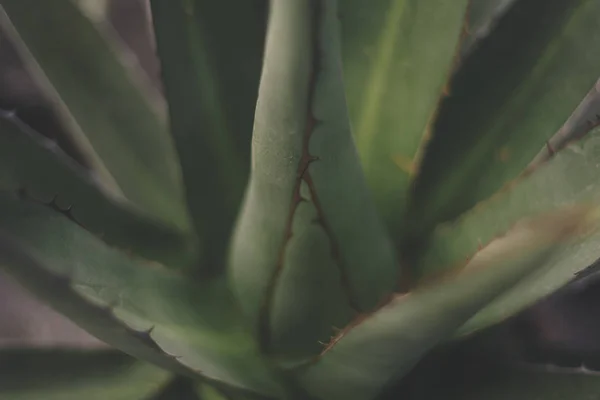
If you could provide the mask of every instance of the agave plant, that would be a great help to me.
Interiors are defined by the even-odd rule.
[[[13,349],[1,352],[1,399],[146,399],[193,398],[363,400],[387,396],[406,399],[583,399],[598,395],[600,380],[595,376],[555,374],[472,360],[477,333],[499,323],[560,288],[600,257],[600,153],[593,119],[575,134],[554,136],[594,84],[600,72],[600,0],[342,0],[150,0],[157,53],[161,63],[165,97],[153,92],[124,55],[122,46],[105,24],[88,20],[71,0],[1,0],[1,21],[65,125],[70,149],[42,136],[7,109],[0,120],[0,258],[3,268],[32,293],[117,350],[71,353],[60,350]]]

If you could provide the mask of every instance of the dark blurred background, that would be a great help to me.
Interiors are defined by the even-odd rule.
[[[541,361],[575,366],[582,363],[582,358],[599,359],[596,355],[600,354],[600,272],[600,267],[592,266],[567,287],[517,316],[501,329],[500,340],[520,344],[516,347],[526,357],[536,358]],[[103,345],[71,323],[36,300],[0,272],[0,345],[16,345],[26,343],[47,346],[89,347]],[[51,106],[23,68],[18,56],[4,34],[0,31],[0,108],[15,110],[19,116],[38,131],[55,139],[68,151],[69,143],[65,140],[59,120],[54,117]],[[97,23],[112,25],[130,50],[127,58],[130,62],[139,64],[139,73],[145,75],[160,91],[159,64],[155,56],[145,0],[79,0],[82,6]],[[590,92],[579,108],[559,133],[564,135],[585,129],[591,121],[600,121],[600,82]]]

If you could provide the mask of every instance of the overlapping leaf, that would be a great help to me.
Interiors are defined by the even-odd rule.
[[[419,161],[421,149],[429,134],[429,126],[435,114],[459,49],[459,43],[469,0],[442,1],[436,0],[380,0],[374,1],[346,0],[340,2],[340,12],[345,86],[353,129],[361,159],[370,187],[373,191],[378,208],[393,234],[399,234],[403,225],[404,209],[407,199],[411,177]]]
[[[206,268],[218,268],[223,265],[227,244],[242,198],[248,175],[251,134],[262,60],[267,0],[177,0],[167,1],[151,1],[154,25],[171,120],[172,133],[181,162],[188,203],[195,227],[202,240]]]
[[[584,138],[559,152],[552,158],[533,171],[517,180],[514,184],[478,206],[455,222],[440,225],[433,235],[426,254],[420,265],[421,276],[439,272],[465,263],[480,247],[485,245],[520,219],[537,213],[548,212],[563,205],[598,201],[600,197],[600,188],[597,183],[600,175],[597,164],[600,159],[598,143],[600,139],[600,130],[596,129]]]
[[[106,242],[119,248],[152,260],[158,260],[170,266],[182,266],[190,263],[194,255],[191,239],[188,234],[140,210],[127,200],[107,190],[100,184],[94,171],[90,171],[77,164],[71,159],[53,142],[34,131],[9,113],[4,113],[0,117],[0,189],[48,204],[70,217],[90,231],[102,236]]]
[[[288,357],[305,357],[318,351],[318,340],[324,341],[331,335],[333,326],[342,327],[356,309],[371,309],[396,286],[398,267],[391,244],[377,216],[364,181],[351,135],[345,107],[335,13],[335,2],[294,0],[272,3],[264,64],[255,122],[251,179],[232,246],[231,267],[232,284],[244,310],[259,334],[265,351]]]
[[[576,204],[598,204],[600,200],[600,188],[597,183],[600,176],[598,165],[600,154],[598,143],[600,131],[595,130],[582,140],[562,150],[545,164],[541,165],[528,176],[522,178],[511,187],[467,214],[454,224],[441,225],[433,234],[428,250],[419,267],[421,277],[466,263],[469,258],[499,234],[522,218],[542,212],[551,213],[559,207]],[[461,329],[461,334],[474,331],[505,318],[556,290],[571,280],[575,274],[594,262],[600,255],[598,248],[600,237],[596,232],[577,245],[569,248],[537,273],[502,296],[479,313]]]
[[[395,297],[380,309],[372,314],[358,318],[330,342],[313,364],[297,370],[299,379],[311,393],[322,399],[372,399],[385,387],[408,372],[428,350],[444,339],[484,305],[541,267],[586,226],[592,218],[596,219],[597,209],[575,208],[560,211],[553,215],[520,224],[504,237],[495,241],[475,257],[468,266],[457,274],[437,283],[418,288],[413,292]]]
[[[600,52],[589,51],[600,44],[600,27],[595,17],[600,11],[600,2],[593,0],[580,0],[565,2],[561,0],[518,0],[502,17],[493,32],[488,35],[462,65],[450,83],[450,95],[442,104],[433,129],[433,137],[426,150],[422,166],[418,173],[409,208],[411,236],[426,232],[440,222],[450,220],[492,194],[523,171],[546,142],[562,125],[596,81],[600,64]]]
[[[204,377],[268,395],[278,390],[260,359],[251,339],[242,325],[232,300],[222,282],[216,281],[206,285],[198,285],[157,265],[133,261],[120,253],[108,248],[87,232],[65,218],[35,204],[14,201],[2,195],[0,199],[0,228],[3,232],[0,251],[3,266],[26,287],[52,306],[101,339],[136,356],[180,372],[199,374]]]
[[[79,147],[105,181],[114,179],[119,191],[143,210],[183,229],[188,228],[187,213],[184,203],[178,163],[166,125],[148,100],[148,95],[144,93],[121,63],[114,51],[100,33],[70,0],[59,0],[51,2],[40,2],[33,0],[2,0],[2,23],[17,41],[22,55],[37,79],[57,106],[57,110],[70,127],[69,132]]]

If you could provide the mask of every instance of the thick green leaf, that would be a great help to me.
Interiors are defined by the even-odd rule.
[[[6,232],[0,242],[0,255],[3,267],[20,282],[43,300],[101,339],[133,355],[177,371],[195,373],[218,382],[227,382],[240,388],[266,394],[277,393],[278,387],[259,357],[253,341],[243,325],[233,302],[223,282],[215,280],[208,284],[196,284],[185,277],[166,270],[155,264],[133,260],[106,246],[90,234],[64,217],[35,204],[19,202],[0,196],[0,230]]]
[[[377,215],[362,175],[357,154],[353,144],[343,96],[335,1],[272,1],[263,72],[259,93],[253,142],[253,154],[251,179],[232,246],[231,277],[233,287],[244,310],[260,336],[264,350],[287,358],[304,357],[318,352],[319,340],[326,341],[335,329],[347,323],[355,309],[370,309],[395,288],[399,269],[392,246]]]
[[[182,228],[186,228],[188,224],[181,185],[179,168],[165,122],[148,101],[149,96],[144,93],[118,59],[117,54],[99,32],[71,0],[58,0],[50,2],[41,2],[34,0],[1,0],[0,20],[20,46],[21,54],[38,80],[55,102],[59,112],[72,129],[69,130],[79,147],[99,170],[107,172],[114,180],[124,195],[145,210]]]
[[[399,234],[402,226],[411,177],[419,161],[422,147],[428,136],[430,121],[434,118],[438,104],[441,99],[457,53],[469,0],[378,0],[374,1],[354,0],[340,1],[344,78],[350,114],[359,152],[369,185],[373,191],[378,208],[393,234]]]
[[[190,236],[171,225],[166,225],[152,215],[146,215],[124,198],[104,189],[98,182],[96,174],[78,165],[71,159],[53,142],[34,131],[10,114],[0,115],[0,190],[22,195],[50,205],[100,236],[109,244],[149,259],[158,260],[170,266],[188,264],[193,257]]]
[[[456,221],[440,225],[433,234],[426,253],[419,266],[422,277],[464,264],[481,248],[496,237],[501,235],[520,219],[540,213],[549,212],[561,206],[586,202],[595,202],[600,200],[600,169],[597,165],[600,161],[600,129],[596,129],[583,139],[560,151],[552,158],[528,174],[523,176],[511,186],[464,215]]]
[[[2,267],[27,288],[54,308],[75,321],[81,327],[98,338],[115,346],[127,353],[138,358],[146,360],[164,368],[181,373],[194,374],[179,364],[174,358],[160,350],[146,332],[133,330],[114,317],[109,308],[96,305],[86,301],[77,293],[73,289],[68,280],[45,270],[41,265],[19,249],[18,245],[1,231],[0,240],[0,260]]]
[[[218,268],[223,265],[229,236],[241,202],[248,175],[252,126],[262,59],[267,0],[166,0],[151,1],[158,52],[161,59],[163,79],[169,104],[172,132],[181,161],[187,199],[196,229],[203,243],[204,261],[208,268]]]
[[[600,130],[596,129],[582,140],[564,149],[529,175],[522,178],[512,186],[465,215],[456,222],[442,225],[434,231],[426,254],[419,266],[421,277],[463,264],[481,248],[522,218],[543,212],[552,213],[559,207],[572,204],[600,202],[600,166]],[[600,257],[600,234],[594,233],[579,244],[569,247],[544,268],[483,310],[461,329],[461,334],[473,331],[506,318],[559,288],[571,280],[577,272],[581,271]]]
[[[94,400],[146,400],[168,382],[170,374],[160,368],[141,362],[121,353],[103,350],[87,351],[27,349],[1,349],[0,354],[0,397],[4,400],[79,400],[83,399]]]
[[[396,296],[374,313],[360,316],[329,343],[312,365],[306,366],[296,371],[298,378],[308,391],[322,399],[372,399],[387,385],[406,374],[428,350],[443,340],[483,306],[543,265],[554,254],[596,216],[597,209],[560,211],[548,218],[524,222],[516,227],[504,237],[495,241],[475,257],[467,267],[438,283],[423,286],[410,293]]]
[[[417,176],[409,207],[410,232],[426,233],[438,223],[449,220],[491,195],[522,172],[549,138],[561,127],[597,79],[600,68],[600,52],[590,51],[600,45],[600,26],[596,17],[600,12],[600,3],[596,0],[520,0],[503,15],[496,29],[485,38],[463,64],[450,83],[451,95],[442,103],[423,162]]]

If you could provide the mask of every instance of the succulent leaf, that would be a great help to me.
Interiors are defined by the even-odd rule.
[[[4,400],[77,400],[81,399],[98,400],[146,400],[156,391],[166,384],[170,378],[169,372],[148,364],[136,360],[122,353],[111,350],[93,350],[81,351],[50,349],[5,348],[0,350],[0,397]]]
[[[165,122],[142,91],[99,30],[88,20],[71,0],[60,0],[40,3],[34,0],[2,0],[0,21],[18,43],[21,54],[39,82],[58,107],[58,112],[70,127],[69,132],[83,153],[87,155],[102,177],[110,176],[124,195],[146,211],[183,229],[188,227],[187,215],[180,180],[179,166]]]
[[[180,365],[169,355],[163,352],[149,336],[143,332],[131,329],[121,321],[114,317],[110,309],[98,305],[86,300],[73,289],[69,280],[60,276],[55,275],[43,269],[36,260],[26,255],[11,238],[2,231],[0,244],[2,268],[6,269],[13,277],[29,290],[66,316],[74,320],[80,326],[98,338],[115,346],[126,353],[179,373],[194,374]]]
[[[4,233],[0,251],[3,267],[28,289],[99,338],[135,356],[179,372],[191,371],[209,379],[259,393],[271,394],[279,388],[258,356],[254,343],[243,326],[225,285],[216,280],[204,285],[195,284],[188,279],[154,264],[135,261],[109,248],[90,234],[67,219],[40,206],[0,196],[0,228]]]
[[[561,0],[520,0],[503,15],[494,31],[481,41],[477,48],[464,62],[450,83],[450,94],[441,105],[438,117],[433,127],[433,136],[426,149],[423,162],[417,176],[408,211],[412,222],[406,227],[411,236],[424,235],[438,223],[450,220],[491,195],[520,174],[527,166],[549,138],[558,130],[597,80],[600,63],[600,53],[592,51],[600,42],[600,27],[595,17],[600,11],[600,2],[593,0],[580,0],[565,2]]]
[[[468,0],[441,1],[435,0],[380,0],[376,1],[346,0],[340,2],[340,13],[345,86],[353,129],[365,174],[380,212],[391,231],[397,238],[404,224],[404,210],[410,188],[411,178],[419,162],[420,154],[429,134],[430,124],[434,118],[448,79],[453,69],[466,16]]]
[[[0,0],[0,22],[60,121],[68,136],[55,143],[16,117],[23,112],[0,111],[0,266],[34,295],[116,350],[94,351],[0,349],[0,397],[12,400],[98,398],[153,400],[335,400],[472,398],[593,397],[600,388],[600,379],[547,372],[595,373],[596,358],[565,350],[536,357],[533,373],[514,352],[530,343],[505,338],[507,323],[488,335],[472,335],[511,316],[573,280],[596,272],[600,251],[600,116],[594,111],[600,66],[600,0],[218,0],[147,0],[136,5],[148,11],[146,38],[155,46],[162,69],[163,96],[143,85],[108,23],[108,8],[86,18],[81,0]]]
[[[126,199],[107,190],[99,183],[95,172],[86,169],[77,164],[58,147],[56,143],[40,135],[10,113],[3,112],[0,116],[0,190],[5,191],[51,205],[58,211],[66,215],[92,232],[100,236],[109,244],[151,260],[159,260],[169,266],[182,266],[190,263],[194,255],[190,235],[144,212]]]
[[[441,225],[434,231],[425,256],[419,266],[421,278],[464,264],[481,248],[522,218],[541,213],[553,213],[559,207],[578,204],[597,204],[600,200],[600,189],[598,185],[600,170],[598,166],[600,130],[596,129],[587,136],[555,154],[551,159],[517,181],[513,185],[464,215],[456,222]],[[565,285],[580,271],[593,263],[600,255],[598,248],[600,237],[599,233],[591,233],[584,241],[568,248],[537,273],[501,296],[481,311],[461,329],[460,334],[471,332],[500,321]]]
[[[232,245],[231,256],[231,283],[247,316],[255,327],[265,351],[289,358],[306,357],[318,351],[318,341],[327,340],[335,328],[349,321],[354,309],[370,309],[395,288],[399,269],[390,240],[378,218],[363,177],[347,119],[341,75],[335,2],[294,1],[272,1],[263,72],[260,85],[253,141],[251,178]]]
[[[580,231],[598,211],[593,207],[574,210],[566,210],[546,218],[523,222],[485,248],[463,269],[439,282],[422,286],[407,294],[395,296],[373,314],[360,316],[332,339],[312,365],[302,367],[297,371],[298,377],[309,392],[321,399],[371,399],[376,397],[383,388],[408,372],[426,352],[448,336],[482,307],[543,265]]]
[[[263,53],[267,6],[267,0],[177,0],[167,1],[151,1],[157,45],[169,108],[172,135],[180,158],[187,199],[194,225],[201,238],[205,268],[220,268],[224,262],[229,237],[241,203],[248,177],[251,134]]]
[[[479,205],[455,221],[439,225],[431,239],[425,255],[419,265],[420,273],[422,277],[464,264],[482,247],[501,234],[522,218],[545,212],[549,213],[561,206],[583,203],[592,203],[600,200],[600,188],[597,183],[600,176],[600,172],[597,165],[600,158],[598,143],[600,139],[600,129],[596,129],[579,141],[560,151],[543,164],[516,180],[507,188]]]

